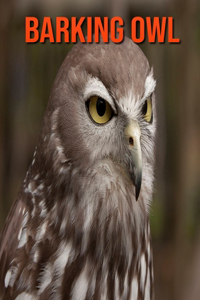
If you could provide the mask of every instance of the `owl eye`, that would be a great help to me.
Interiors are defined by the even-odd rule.
[[[153,117],[152,110],[152,103],[151,98],[148,98],[145,102],[142,108],[142,114],[146,122],[151,123],[152,121],[152,115]]]
[[[100,97],[96,96],[92,96],[87,102],[88,110],[91,117],[96,123],[100,124],[104,124],[108,122],[111,118],[113,115],[113,111],[110,105],[107,101]]]

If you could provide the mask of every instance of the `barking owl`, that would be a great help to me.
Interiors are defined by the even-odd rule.
[[[153,77],[153,73],[145,56],[138,46],[126,37],[123,43],[76,44],[66,57],[56,77],[45,114],[38,144],[33,155],[33,159],[21,188],[9,214],[1,236],[0,253],[0,299],[31,300],[67,300],[102,299],[109,300],[146,300],[153,299],[153,273],[149,218],[148,212],[153,190],[154,152],[155,131],[156,127],[155,97],[154,92],[156,82]]]

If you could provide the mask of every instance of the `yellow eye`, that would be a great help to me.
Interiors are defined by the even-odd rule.
[[[100,124],[104,124],[108,122],[111,118],[113,114],[113,111],[109,103],[100,97],[96,96],[93,96],[87,101],[89,113],[91,117],[96,123]]]
[[[152,121],[152,103],[151,98],[148,98],[145,102],[142,108],[142,114],[146,122],[151,123]]]

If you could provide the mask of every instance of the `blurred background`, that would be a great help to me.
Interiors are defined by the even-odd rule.
[[[25,44],[25,16],[35,16],[42,21],[45,16],[50,16],[55,25],[55,16],[71,17],[90,16],[120,16],[124,19],[126,27],[126,35],[130,35],[130,29],[131,19],[135,16],[140,16],[144,18],[148,16],[173,16],[175,28],[174,36],[181,38],[181,44],[149,44],[147,39],[140,45],[154,69],[155,76],[157,80],[158,127],[156,163],[156,180],[154,198],[151,211],[151,227],[153,243],[154,257],[155,289],[156,299],[169,300],[200,299],[200,154],[200,24],[200,0],[194,0],[98,0],[50,0],[20,0],[16,1],[0,0],[0,230],[3,226],[7,214],[25,176],[28,167],[31,162],[34,149],[38,139],[42,118],[54,79],[59,68],[67,53],[73,45],[61,43],[57,44],[43,43]]]

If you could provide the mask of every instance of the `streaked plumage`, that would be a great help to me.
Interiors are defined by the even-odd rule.
[[[138,46],[127,38],[122,44],[77,44],[67,56],[58,73],[53,87],[43,121],[39,142],[35,150],[32,162],[17,198],[11,210],[1,237],[0,252],[0,299],[30,300],[35,299],[71,299],[75,300],[92,299],[133,299],[153,299],[153,271],[148,210],[152,195],[154,159],[154,146],[156,122],[155,101],[154,91],[155,81],[146,58]],[[92,119],[87,107],[87,101],[93,96],[104,98],[112,109],[113,117],[105,124],[96,124]],[[146,99],[151,99],[153,115],[147,122],[144,117]],[[140,189],[140,170],[142,174],[142,181]],[[136,193],[140,196],[136,202]],[[141,146],[141,160],[139,156]]]

